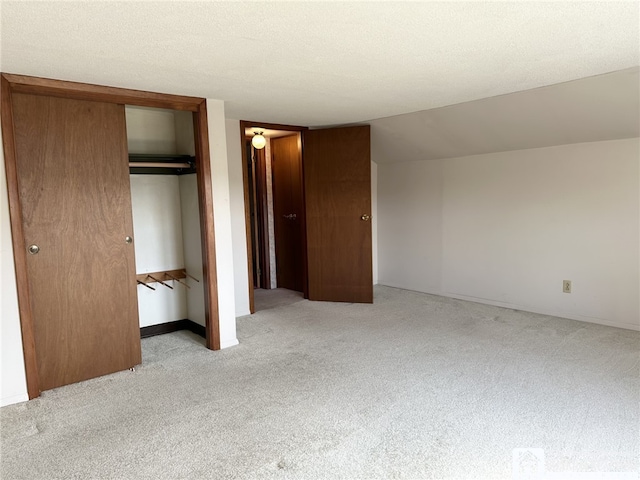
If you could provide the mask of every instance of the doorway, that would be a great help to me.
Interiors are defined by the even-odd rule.
[[[304,251],[305,217],[300,130],[296,127],[288,127],[251,123],[250,127],[242,124],[243,140],[243,169],[245,173],[245,199],[247,207],[248,225],[247,231],[249,250],[250,305],[252,312],[303,298],[305,283],[305,260]],[[252,138],[258,134],[264,137],[264,145],[252,146]]]
[[[141,338],[187,329],[201,336],[206,336],[202,283],[202,257],[197,180],[198,172],[195,167],[194,120],[188,111],[131,106],[125,105],[133,225],[139,321]]]
[[[243,157],[246,158],[247,145],[246,140],[257,132],[267,128],[296,132],[302,137],[298,149],[301,162],[300,171],[303,179],[302,238],[303,296],[308,300],[359,303],[373,303],[371,204],[371,160],[370,129],[368,125],[316,129],[268,124],[258,122],[240,121]],[[243,171],[245,191],[245,210],[247,230],[247,244],[251,252],[253,243],[249,202],[249,169],[243,161]],[[253,274],[253,259],[248,255],[250,312],[255,313]],[[293,219],[294,212],[279,214]]]

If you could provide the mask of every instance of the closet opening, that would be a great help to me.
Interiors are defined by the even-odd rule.
[[[241,122],[245,181],[245,199],[247,220],[248,256],[250,287],[250,306],[252,312],[291,302],[305,297],[306,277],[304,183],[302,164],[302,153],[301,128],[248,122]],[[262,134],[266,141],[264,148],[257,148],[252,145],[252,138],[257,133]]]
[[[201,240],[194,129],[193,117],[190,112],[125,105],[134,237],[139,322],[141,338],[188,329],[206,339]]]
[[[199,307],[203,311],[207,349],[220,350],[212,189],[206,99],[2,73],[0,79],[2,94],[2,128],[13,251],[27,390],[30,399],[38,397],[41,391],[130,368],[140,363],[140,325],[137,308],[137,287],[157,293],[154,284],[139,285],[134,262],[134,233],[132,217],[128,147],[135,140],[126,138],[125,105],[172,110],[178,111],[190,117],[194,148],[184,155],[194,158],[165,158],[163,153],[156,154],[151,163],[162,164],[132,168],[165,168],[169,162],[186,177],[196,177],[197,202],[193,206],[201,233],[199,240],[201,278],[191,272],[184,253],[184,268],[154,270],[158,285],[174,291],[173,283],[187,284],[190,273],[202,286]],[[67,236],[68,231],[86,232],[66,242],[53,241]],[[38,187],[19,189],[20,179],[38,182]],[[56,272],[56,282],[51,281],[51,271]],[[43,201],[33,201],[36,192]],[[42,327],[52,334],[42,335]],[[198,174],[188,175],[193,167]]]

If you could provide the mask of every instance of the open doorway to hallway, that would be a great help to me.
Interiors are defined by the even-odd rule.
[[[303,298],[305,267],[304,247],[305,215],[301,147],[301,136],[299,131],[275,129],[255,124],[243,127],[244,136],[243,141],[244,159],[247,175],[246,189],[249,221],[248,234],[251,240],[250,263],[250,277],[253,283],[252,293],[254,297],[252,312],[298,301]],[[265,140],[251,143],[255,135],[261,135]]]
[[[248,140],[260,138],[262,146],[266,144],[265,129],[294,132],[296,148],[283,147],[283,151],[294,151],[296,159],[282,177],[285,184],[295,179],[303,185],[297,190],[288,190],[288,198],[302,198],[302,207],[285,206],[278,211],[276,167],[285,164],[276,157],[272,167],[274,206],[274,246],[270,249],[277,249],[279,244],[286,246],[286,241],[279,241],[277,223],[282,223],[301,233],[302,241],[289,248],[282,249],[288,254],[297,254],[302,251],[302,291],[305,298],[315,301],[373,303],[372,255],[370,127],[366,125],[315,129],[240,121],[243,157],[247,160]],[[245,209],[249,252],[260,251],[253,248],[255,232],[251,227],[254,222],[250,209],[251,189],[249,185],[249,165],[243,161],[243,171],[245,186]],[[250,312],[255,312],[254,297],[254,262],[250,252],[248,260]],[[281,287],[286,280],[279,278],[286,267],[279,264],[283,256],[276,251],[276,284]],[[297,280],[299,274],[293,269],[292,279]],[[287,288],[298,289],[299,285],[293,284]],[[284,225],[279,231],[287,231]]]

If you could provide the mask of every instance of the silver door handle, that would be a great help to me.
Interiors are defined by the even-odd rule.
[[[296,214],[289,214],[287,215],[283,215],[283,217],[289,220],[294,220],[298,217],[297,216]]]

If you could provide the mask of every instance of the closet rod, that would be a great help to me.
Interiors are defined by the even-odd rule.
[[[155,162],[129,162],[129,168],[142,167],[165,168],[191,168],[191,164],[187,163],[177,163]]]

